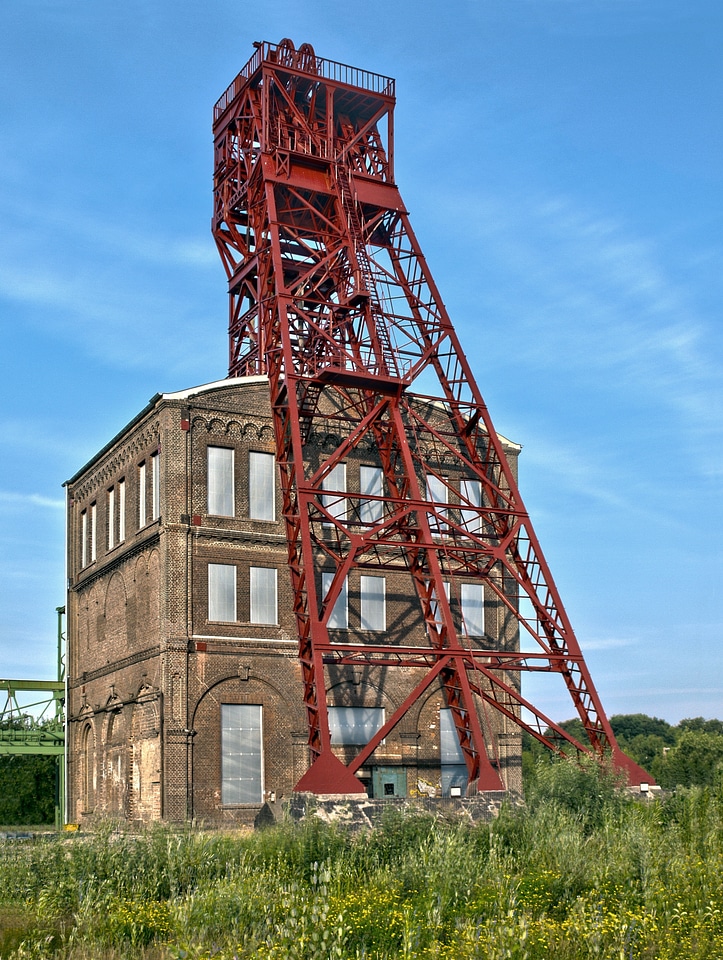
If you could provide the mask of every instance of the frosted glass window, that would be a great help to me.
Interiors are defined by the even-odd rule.
[[[476,480],[462,478],[460,485],[460,491],[463,498],[475,507],[480,507],[482,502],[482,486],[480,481]],[[462,526],[468,531],[472,533],[480,533],[482,528],[482,518],[480,513],[469,509],[461,509]]]
[[[86,510],[84,510],[81,515],[81,569],[88,565],[88,515]]]
[[[325,478],[322,482],[322,489],[340,492],[346,492],[346,464],[337,464]],[[344,496],[322,494],[322,504],[326,509],[334,518],[342,521],[346,519],[346,497]]]
[[[124,542],[125,538],[126,510],[126,490],[125,479],[120,479],[118,486],[118,514],[119,528],[118,539],[119,543]]]
[[[138,521],[139,529],[145,526],[146,522],[146,464],[144,462],[139,465],[138,474]]]
[[[346,707],[328,706],[328,713],[332,744],[353,745],[365,745],[383,725],[385,721],[384,707]]]
[[[249,516],[253,519],[268,521],[275,521],[275,458],[273,454],[252,452],[249,455]]]
[[[386,630],[385,583],[385,577],[367,576],[361,575],[360,583],[361,630],[382,631]]]
[[[114,548],[115,544],[115,489],[111,487],[108,491],[107,500],[107,507],[108,515],[107,519],[108,529],[108,549],[110,550]]]
[[[360,494],[367,496],[383,497],[383,472],[381,468],[361,465],[360,470]],[[360,505],[360,521],[368,526],[378,522],[383,518],[383,502],[375,500],[363,500]]]
[[[446,504],[448,501],[448,488],[441,478],[431,475],[426,479],[426,500],[435,504]],[[429,515],[430,528],[433,534],[442,534],[446,529],[446,524],[440,518],[445,518],[447,514],[446,510],[440,510],[436,515]]]
[[[335,604],[327,621],[327,626],[331,629],[348,629],[348,589],[347,580],[345,579]],[[321,576],[322,582],[322,595],[325,598],[329,591],[333,580],[334,574],[329,572],[322,572]]]
[[[468,774],[464,756],[454,724],[451,709],[441,709],[439,714],[441,779],[441,790],[443,796],[450,796],[453,787],[458,788],[464,797],[468,781]]]
[[[234,517],[234,450],[230,448],[210,446],[207,449],[207,505],[208,515]]]
[[[263,802],[263,751],[262,706],[246,704],[221,704],[221,803],[226,804],[259,804]]]
[[[236,592],[236,569],[235,565],[209,563],[208,568],[208,621],[231,622],[237,621]]]
[[[464,630],[468,636],[484,636],[484,586],[480,583],[461,583],[460,588],[460,596],[461,610]]]
[[[430,608],[434,621],[441,624],[442,620],[441,612],[439,610],[439,604],[435,593],[433,591],[432,595]],[[446,598],[448,602],[450,598],[450,581],[443,581],[443,585]]]
[[[90,561],[95,562],[97,555],[97,505],[93,503],[90,509]]]
[[[159,518],[160,514],[160,458],[157,452],[151,455],[152,473],[152,519],[155,520]]]
[[[278,623],[277,598],[277,568],[250,567],[250,622],[260,624],[274,624]]]

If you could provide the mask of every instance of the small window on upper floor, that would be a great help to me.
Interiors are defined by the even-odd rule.
[[[386,614],[385,591],[386,582],[384,577],[361,575],[360,580],[360,595],[361,629],[371,631],[386,631]]]
[[[236,582],[237,571],[236,565],[209,563],[208,568],[208,621],[233,622],[237,620]]]
[[[90,509],[90,561],[91,563],[95,561],[97,557],[97,503],[92,503]]]
[[[360,493],[367,497],[382,497],[384,493],[383,472],[380,467],[361,465],[360,470]],[[380,500],[368,499],[360,501],[360,519],[363,524],[370,525],[377,523],[382,519],[384,503]]]
[[[152,519],[156,521],[160,516],[160,456],[158,450],[151,455],[152,473]]]
[[[207,509],[209,515],[231,517],[235,516],[234,477],[235,451],[231,448],[208,446],[207,451]]]
[[[88,514],[87,510],[83,510],[81,514],[81,568],[85,568],[88,564]]]
[[[327,627],[330,629],[348,629],[348,586],[346,577],[341,586],[341,588],[334,605],[327,619]],[[321,585],[322,597],[325,599],[331,588],[334,577],[333,572],[322,572],[321,577]]]
[[[460,583],[460,604],[464,631],[468,637],[484,637],[484,585],[480,583]]]
[[[431,474],[426,477],[426,501],[435,504],[448,504],[448,487],[444,479]],[[438,536],[446,535],[447,527],[445,521],[448,510],[437,508],[434,513],[428,513],[429,522],[431,533]]]
[[[139,529],[143,528],[146,524],[147,520],[146,493],[146,464],[144,460],[138,467],[138,525]]]
[[[256,520],[275,521],[275,458],[273,454],[253,451],[249,453],[249,517]]]
[[[277,584],[277,568],[250,567],[250,622],[258,624],[278,624]]]
[[[115,513],[115,488],[111,487],[107,492],[107,543],[109,552],[115,547],[116,541],[116,537],[115,524],[116,520]]]
[[[125,479],[120,479],[118,485],[118,543],[124,542],[126,534],[125,532],[126,522],[126,486]]]
[[[346,502],[346,464],[340,462],[324,478],[322,482],[322,489],[326,491],[334,491],[334,493],[322,494],[322,505],[333,518],[344,521],[347,515]],[[326,522],[326,526],[332,525]]]
[[[460,482],[460,491],[462,502],[468,502],[472,508],[479,508],[482,504],[482,485],[480,481],[466,478],[462,478]],[[479,534],[482,530],[482,516],[480,511],[462,507],[461,513],[462,526],[471,533]]]

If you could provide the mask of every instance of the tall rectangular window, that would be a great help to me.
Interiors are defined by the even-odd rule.
[[[461,583],[460,588],[460,599],[463,627],[467,636],[484,636],[484,585],[480,583]]]
[[[146,464],[144,460],[138,467],[138,523],[139,529],[143,528],[146,524],[147,519],[146,506]]]
[[[159,453],[156,452],[151,455],[152,471],[152,519],[155,520],[159,518],[160,514],[160,460]]]
[[[231,517],[235,516],[234,481],[234,450],[230,448],[211,446],[207,447],[207,509],[209,515]]]
[[[383,477],[383,470],[379,467],[361,465],[360,470],[360,492],[363,496],[382,497],[384,492]],[[379,500],[362,500],[360,506],[360,521],[367,525],[372,525],[380,521],[383,516],[383,502]]]
[[[262,706],[249,704],[221,704],[221,804],[260,804],[263,800],[263,759]]]
[[[275,521],[275,458],[273,454],[257,452],[249,452],[249,518],[267,521]]]
[[[125,479],[121,479],[118,484],[118,539],[119,543],[124,542],[125,538],[126,510],[126,490]]]
[[[97,503],[92,503],[90,509],[90,561],[93,562],[97,559]]]
[[[278,620],[277,595],[277,568],[250,567],[250,622],[260,624],[276,624]]]
[[[462,497],[473,507],[481,507],[482,501],[482,485],[480,481],[471,479],[463,478],[460,482],[460,492]],[[463,507],[461,511],[462,526],[469,532],[477,534],[481,532],[482,528],[482,520],[481,513],[475,510],[467,509]]]
[[[208,621],[233,622],[237,620],[236,582],[236,565],[208,563]]]
[[[346,490],[346,464],[341,463],[335,466],[322,482],[322,490],[336,491],[336,494],[322,494],[322,504],[332,517],[342,521],[346,519],[346,497],[342,495]]]
[[[451,709],[440,709],[439,715],[441,779],[441,788],[442,796],[450,796],[453,789],[460,792],[456,795],[464,796],[468,781],[468,774],[464,756],[454,724]]]
[[[354,707],[328,706],[328,716],[332,743],[342,745],[365,745],[383,725],[385,721],[385,713],[383,707]]]
[[[442,624],[442,615],[439,609],[439,604],[435,590],[433,591],[430,606],[430,611],[435,622],[435,624]],[[447,601],[450,600],[450,581],[443,581],[443,587]]]
[[[433,475],[428,475],[426,481],[426,500],[434,504],[448,504],[448,488],[443,479]],[[443,535],[447,529],[443,519],[447,517],[447,511],[438,509],[435,514],[428,514],[431,532],[437,535]]]
[[[327,621],[328,628],[333,629],[348,629],[348,586],[346,578],[345,578],[336,601]],[[321,577],[322,594],[325,599],[330,589],[334,578],[334,574],[329,572],[322,572]]]
[[[108,550],[112,550],[115,545],[115,490],[112,486],[108,491],[107,498],[107,504]]]
[[[87,510],[83,510],[81,514],[81,568],[87,567],[88,562],[88,517]]]
[[[385,581],[384,577],[361,575],[360,580],[361,629],[372,631],[386,631]]]

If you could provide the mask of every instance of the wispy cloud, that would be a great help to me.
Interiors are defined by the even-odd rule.
[[[476,235],[489,253],[496,282],[486,294],[488,308],[509,324],[510,336],[504,343],[490,344],[490,350],[508,351],[513,339],[515,363],[520,375],[544,382],[549,375],[583,385],[586,390],[648,409],[656,405],[681,430],[684,445],[695,452],[701,474],[712,476],[723,472],[723,419],[723,371],[714,358],[720,354],[719,332],[708,311],[698,308],[699,293],[669,267],[678,255],[661,240],[640,236],[621,218],[607,215],[567,196],[487,198],[474,208],[458,209],[466,231]]]
[[[22,506],[36,506],[53,509],[65,509],[65,501],[61,498],[52,498],[38,494],[32,493],[20,493],[0,490],[0,502],[15,504]]]

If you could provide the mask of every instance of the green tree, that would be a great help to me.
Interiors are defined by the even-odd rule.
[[[53,823],[55,814],[56,779],[56,758],[51,756],[19,755],[1,755],[0,760],[0,823],[7,826],[16,825],[37,825]]]
[[[683,729],[675,746],[670,748],[665,756],[656,759],[652,766],[651,772],[662,787],[671,789],[677,786],[710,786],[720,781],[723,776],[723,735],[698,729]]]
[[[676,738],[675,729],[665,720],[640,713],[635,714],[614,715],[610,717],[610,723],[616,738],[620,742],[630,743],[639,736],[654,736],[660,738],[666,745],[674,745]]]
[[[719,734],[723,734],[723,721],[716,719],[709,719],[707,720],[702,717],[687,718],[680,721],[677,728],[681,731],[688,730]]]

